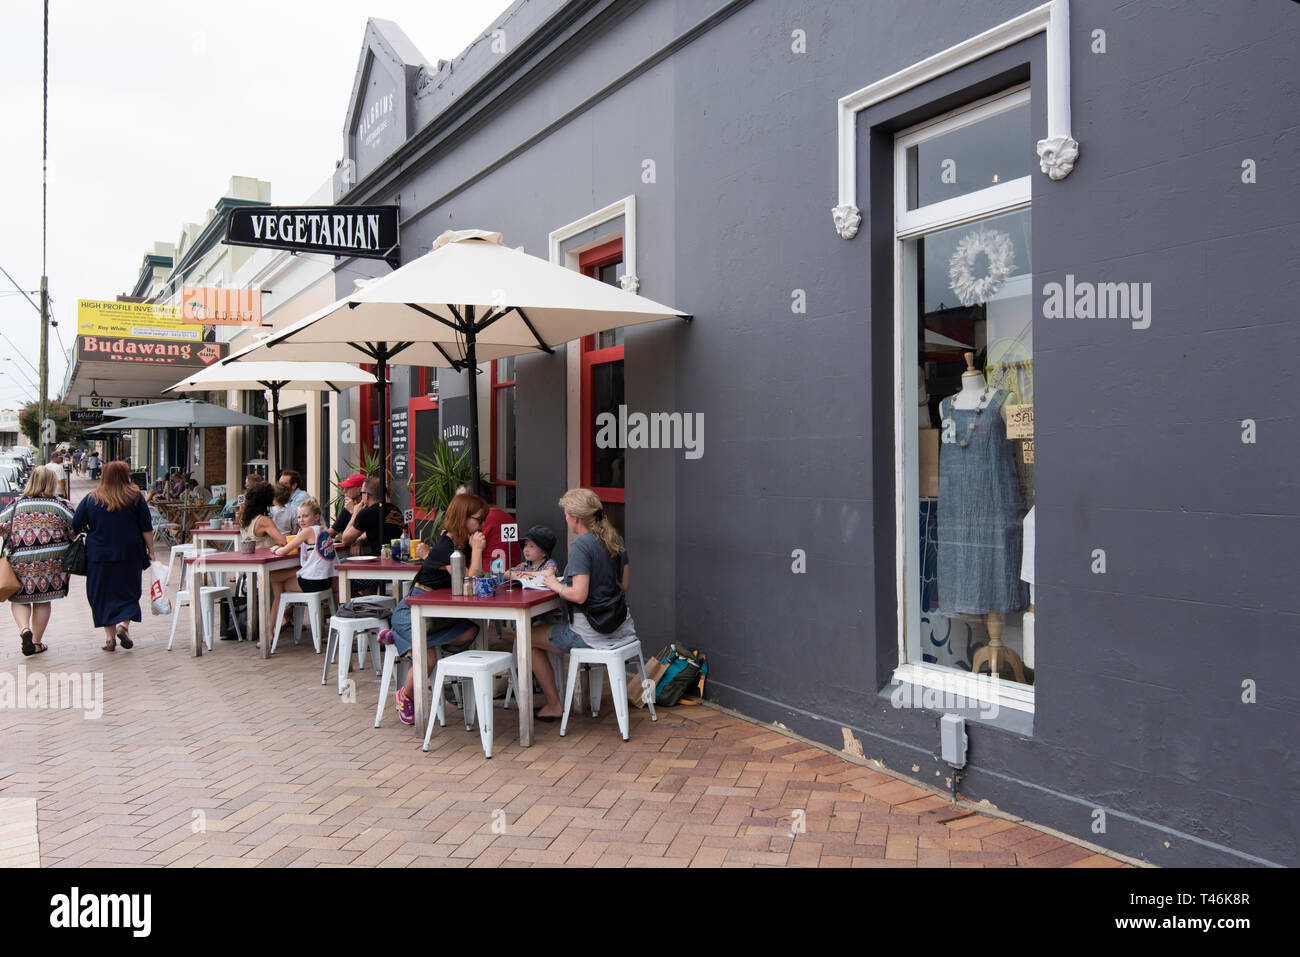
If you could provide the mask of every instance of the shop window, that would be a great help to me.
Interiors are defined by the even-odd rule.
[[[896,291],[896,377],[900,395],[908,397],[896,414],[898,470],[904,492],[898,517],[901,548],[901,679],[951,689],[956,678],[964,695],[1032,711],[1033,657],[1032,581],[1034,474],[1032,429],[1034,394],[1030,163],[1034,144],[1029,133],[1029,90],[1025,87],[900,134],[895,139],[895,247],[901,284]],[[1001,681],[994,683],[988,663],[996,654]]]
[[[514,515],[517,479],[516,468],[516,389],[514,356],[493,361],[491,372],[491,480],[494,504]]]
[[[268,441],[270,437],[270,429],[251,427],[242,428],[243,438],[243,462],[248,472],[247,463],[255,461],[269,461],[268,448]],[[268,416],[269,410],[265,392],[258,390],[248,390],[243,392],[244,400],[244,410],[247,414],[264,419]],[[269,465],[259,469],[264,475]]]
[[[593,490],[605,505],[608,515],[618,528],[623,529],[623,509],[625,498],[625,450],[621,448],[600,448],[597,442],[597,417],[604,413],[618,415],[619,406],[625,404],[623,329],[615,329],[584,337],[581,348],[581,469],[582,485]],[[624,274],[623,245],[621,237],[579,253],[579,269],[586,275],[616,286]]]

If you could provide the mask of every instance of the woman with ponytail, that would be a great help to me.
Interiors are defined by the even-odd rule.
[[[589,620],[588,612],[611,603],[628,592],[630,585],[630,571],[627,550],[622,539],[604,512],[602,504],[593,491],[579,488],[567,491],[559,500],[568,528],[577,536],[570,548],[564,579],[557,578],[553,572],[544,576],[543,583],[569,602],[573,609],[573,621],[535,628],[532,633],[533,669],[545,696],[545,704],[536,714],[537,720],[552,721],[563,715],[563,706],[547,656],[549,652],[565,653],[574,648],[610,649],[624,644],[637,637],[630,610],[615,629],[607,633],[598,631]]]

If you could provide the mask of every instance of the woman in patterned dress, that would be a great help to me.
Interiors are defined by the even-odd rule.
[[[63,471],[56,466],[41,466],[34,470],[27,483],[22,496],[0,513],[0,535],[12,542],[11,564],[21,585],[20,591],[9,599],[13,617],[19,628],[23,654],[29,656],[48,650],[42,640],[50,619],[52,602],[67,596],[69,577],[62,567],[61,561],[72,536],[70,528],[73,514],[68,502],[57,495]]]

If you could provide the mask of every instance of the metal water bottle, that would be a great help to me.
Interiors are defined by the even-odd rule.
[[[460,592],[465,576],[465,559],[463,554],[459,549],[455,549],[451,555],[450,568],[450,576],[451,586],[456,594]]]

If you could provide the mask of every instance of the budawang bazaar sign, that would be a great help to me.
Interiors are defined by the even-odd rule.
[[[373,206],[279,207],[250,206],[232,208],[228,215],[225,240],[227,244],[331,254],[336,256],[384,259],[396,267],[400,253],[398,246],[398,205],[377,205]]]

